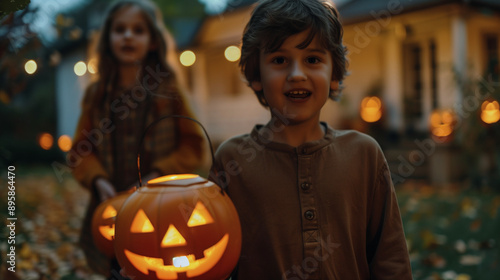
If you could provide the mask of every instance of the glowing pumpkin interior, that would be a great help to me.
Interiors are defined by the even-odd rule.
[[[233,205],[228,196],[220,193],[220,188],[214,184],[196,175],[187,174],[165,176],[149,181],[147,186],[139,188],[130,198],[119,212],[117,222],[117,232],[115,248],[117,258],[121,266],[132,276],[145,279],[222,279],[228,276],[236,264],[241,247],[241,231],[237,214]]]
[[[114,222],[113,224],[106,226],[99,226],[99,231],[104,238],[110,241],[114,239],[115,231],[115,227]],[[107,205],[102,215],[102,219],[112,219],[116,217],[117,213],[116,209],[111,205]]]
[[[132,191],[120,192],[116,197],[114,197],[101,203],[95,210],[92,221],[92,235],[94,243],[101,252],[110,258],[114,256],[113,242],[115,234],[115,222],[117,214],[119,210]]]

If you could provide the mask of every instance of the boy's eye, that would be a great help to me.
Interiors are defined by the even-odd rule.
[[[276,57],[272,59],[272,63],[278,64],[282,64],[286,62],[286,61],[284,57]]]
[[[315,64],[320,62],[321,60],[319,58],[315,57],[309,57],[307,58],[306,59],[306,60],[308,63]]]

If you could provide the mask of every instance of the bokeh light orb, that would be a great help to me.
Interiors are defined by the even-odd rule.
[[[58,139],[58,145],[60,149],[64,152],[68,152],[71,148],[72,144],[72,140],[70,136],[66,135],[61,135]]]
[[[26,73],[31,74],[35,73],[37,69],[37,63],[33,60],[28,60],[25,64],[24,66]]]
[[[40,147],[45,150],[49,150],[53,145],[54,141],[53,137],[50,133],[44,132],[39,135],[38,140]]]
[[[83,76],[87,71],[87,66],[84,61],[80,61],[76,63],[74,67],[74,71],[77,76]]]
[[[89,73],[94,74],[98,73],[97,72],[97,59],[93,58],[91,59],[90,59],[87,65],[87,70],[88,68]]]
[[[182,65],[188,67],[193,65],[196,61],[196,56],[194,52],[189,50],[185,50],[187,51],[182,52],[180,56],[180,61]]]
[[[226,59],[231,62],[234,62],[239,60],[241,56],[241,50],[236,46],[228,46],[225,50],[224,54]]]

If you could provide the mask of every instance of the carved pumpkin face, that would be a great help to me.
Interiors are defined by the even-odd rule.
[[[114,255],[114,251],[113,242],[115,234],[115,221],[117,213],[125,201],[130,195],[133,192],[129,191],[120,193],[118,195],[99,204],[94,212],[92,222],[92,234],[95,245],[105,255],[111,259]]]
[[[233,204],[226,194],[222,194],[218,186],[196,175],[175,175],[163,177],[153,180],[133,193],[122,207],[117,217],[116,228],[115,252],[119,263],[129,276],[133,276],[139,279],[223,279],[229,276],[236,264],[241,250],[241,231],[239,219]]]
[[[481,111],[481,120],[487,124],[492,124],[498,122],[500,119],[500,107],[498,102],[496,101],[487,101],[489,100],[482,102]]]
[[[362,100],[361,105],[360,112],[361,118],[365,121],[371,123],[376,122],[381,119],[382,113],[382,104],[381,100],[377,97],[376,96],[372,96],[370,97],[366,97]]]

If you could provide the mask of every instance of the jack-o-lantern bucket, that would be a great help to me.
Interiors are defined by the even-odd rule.
[[[92,220],[92,235],[95,246],[105,255],[110,258],[114,258],[114,248],[113,244],[115,233],[115,222],[117,214],[123,204],[133,191],[134,190],[121,192],[116,195],[116,196],[104,201],[100,204],[98,206],[94,212]]]
[[[128,276],[144,279],[226,279],[234,268],[238,260],[241,249],[241,233],[240,222],[235,207],[227,195],[215,184],[196,175],[189,174],[165,176],[149,181],[147,185],[136,190],[127,200],[119,212],[116,223],[115,251],[118,261]]]
[[[132,279],[151,280],[184,279],[215,280],[228,278],[236,265],[241,251],[241,228],[237,211],[229,197],[221,187],[197,175],[189,174],[178,174],[165,176],[149,181],[147,185],[138,188],[124,203],[117,215],[114,247],[116,257],[125,274]],[[141,148],[145,134],[153,125],[162,120],[170,117],[188,119],[200,125],[206,135],[214,163],[214,153],[208,134],[202,125],[196,120],[185,116],[170,115],[159,118],[146,128],[140,143]],[[142,185],[140,169],[140,148],[137,157],[139,181],[139,185]]]

